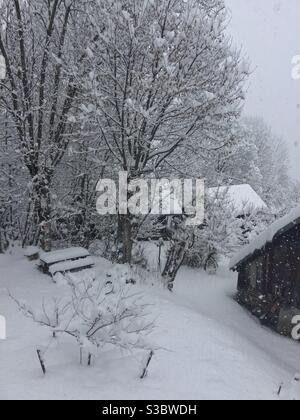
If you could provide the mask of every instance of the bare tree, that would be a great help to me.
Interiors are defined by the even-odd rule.
[[[141,340],[142,336],[150,333],[154,327],[153,321],[149,319],[149,305],[145,303],[143,295],[136,293],[132,285],[121,282],[119,277],[111,278],[108,282],[96,280],[91,274],[79,279],[70,274],[66,278],[69,292],[64,298],[50,302],[43,302],[41,311],[36,311],[24,302],[19,302],[15,297],[11,296],[25,316],[42,326],[49,328],[54,335],[64,334],[73,337],[80,349],[81,361],[84,350],[88,355],[88,364],[91,364],[91,356],[95,354],[108,344],[124,349],[137,348],[145,348],[145,341]]]
[[[81,13],[79,9],[81,1],[73,0],[57,0],[49,1],[31,0],[30,2],[18,0],[2,0],[0,8],[0,53],[4,58],[6,69],[6,78],[0,84],[0,107],[4,108],[10,120],[14,125],[14,130],[23,162],[28,171],[30,179],[29,193],[30,195],[28,217],[25,230],[25,242],[40,242],[42,247],[47,250],[51,247],[50,238],[51,206],[51,184],[55,170],[64,155],[69,143],[74,127],[70,120],[79,90],[78,82],[85,55],[85,44],[80,45],[83,36],[77,36]]]
[[[199,148],[222,148],[228,140],[232,123],[239,115],[243,98],[243,83],[247,75],[247,68],[242,66],[240,55],[231,48],[230,41],[225,35],[226,13],[223,0],[148,0],[94,0],[91,5],[93,11],[90,15],[91,29],[100,38],[88,49],[91,69],[86,86],[88,91],[92,91],[92,98],[86,98],[85,113],[96,115],[100,136],[105,142],[113,157],[117,169],[129,172],[128,182],[138,177],[153,176],[180,147],[184,153],[189,143],[196,142]],[[133,236],[133,224],[130,214],[119,215],[119,238],[123,248],[123,262],[131,262]]]

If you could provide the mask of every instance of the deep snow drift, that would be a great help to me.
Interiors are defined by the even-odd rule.
[[[298,344],[279,336],[263,327],[233,300],[237,278],[223,269],[220,276],[210,277],[199,271],[183,269],[180,274],[173,294],[154,287],[144,287],[147,298],[153,305],[153,314],[157,327],[149,339],[162,348],[156,352],[150,367],[148,377],[141,382],[139,378],[145,354],[141,349],[129,354],[115,350],[106,350],[92,367],[79,366],[77,347],[65,338],[61,338],[51,345],[46,355],[47,375],[43,377],[35,351],[37,345],[45,345],[49,340],[48,330],[34,324],[19,313],[14,302],[8,297],[7,288],[20,299],[24,299],[33,306],[39,307],[42,299],[63,293],[62,286],[53,284],[50,278],[37,271],[34,263],[28,262],[18,250],[12,255],[0,255],[0,314],[7,318],[7,341],[0,341],[0,399],[276,399],[279,386],[283,383],[283,396],[289,397],[291,380],[300,367],[300,353]],[[95,270],[100,274],[111,266],[107,261],[98,258]]]

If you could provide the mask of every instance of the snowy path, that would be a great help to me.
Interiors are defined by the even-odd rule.
[[[198,271],[182,269],[174,295],[154,289],[147,289],[150,301],[154,303],[157,328],[153,334],[153,340],[165,349],[157,352],[151,365],[149,375],[143,382],[138,379],[143,353],[122,356],[118,351],[106,351],[93,368],[79,367],[77,349],[72,344],[62,339],[47,355],[48,374],[43,378],[35,354],[35,345],[47,343],[47,331],[35,325],[17,312],[14,304],[6,293],[8,288],[18,297],[26,300],[34,306],[39,306],[43,297],[59,295],[61,289],[52,283],[48,277],[41,274],[19,254],[12,256],[0,256],[0,314],[6,316],[8,325],[8,339],[0,342],[0,399],[193,399],[275,399],[280,382],[289,383],[293,375],[300,370],[300,349],[298,345],[263,328],[231,299],[235,289],[235,279],[228,273],[222,277],[208,277]],[[96,270],[104,271],[108,263],[100,259]]]

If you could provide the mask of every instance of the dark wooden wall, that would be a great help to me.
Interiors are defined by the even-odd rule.
[[[248,260],[239,267],[238,294],[239,300],[255,314],[263,318],[266,314],[271,313],[274,323],[278,322],[280,308],[300,308],[300,229],[298,224],[295,227],[274,239],[272,243],[267,245],[264,250],[258,251]]]

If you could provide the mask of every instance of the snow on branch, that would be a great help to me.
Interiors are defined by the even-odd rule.
[[[148,348],[143,336],[147,335],[154,329],[154,323],[150,318],[150,305],[146,303],[142,294],[133,290],[132,284],[123,284],[119,281],[96,281],[91,277],[79,279],[71,274],[65,276],[68,292],[66,296],[60,300],[54,299],[51,303],[43,301],[41,311],[36,311],[26,303],[10,295],[17,304],[21,312],[35,322],[50,329],[53,335],[65,334],[74,338],[80,348],[80,353],[87,350],[90,365],[91,357],[97,355],[98,351],[107,345],[112,345],[123,349],[142,348]]]

